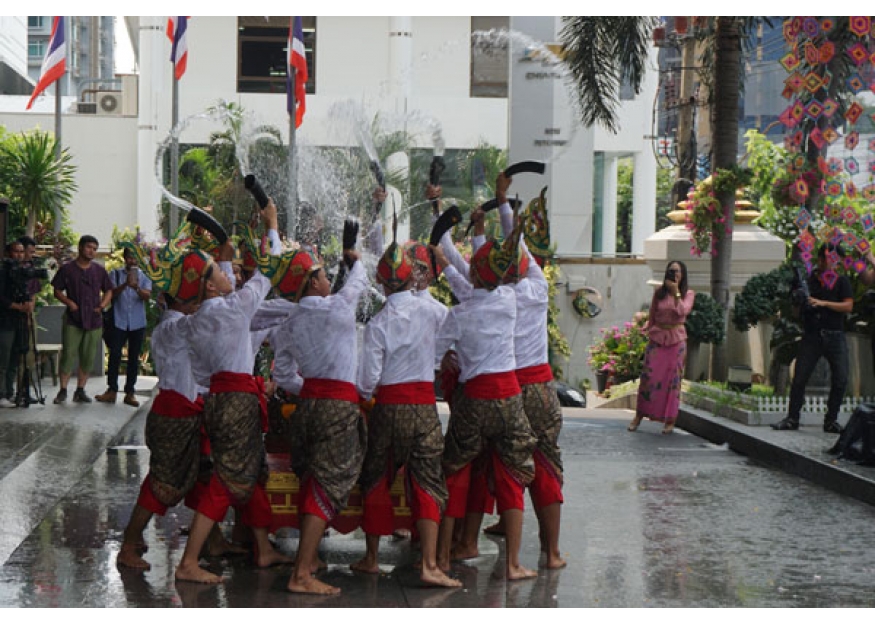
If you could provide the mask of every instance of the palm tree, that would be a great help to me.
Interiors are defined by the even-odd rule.
[[[44,223],[55,219],[70,202],[77,187],[74,176],[76,168],[71,162],[72,156],[65,148],[56,159],[56,141],[53,135],[47,132],[37,130],[21,133],[12,140],[0,144],[0,170],[12,200],[20,205],[26,212],[25,234],[32,237],[38,221]]]

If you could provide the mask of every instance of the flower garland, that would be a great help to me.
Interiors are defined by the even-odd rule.
[[[710,252],[714,257],[718,251],[712,247],[717,226],[725,224],[726,220],[721,203],[717,196],[726,191],[739,189],[749,184],[752,177],[752,171],[734,166],[729,169],[717,169],[713,175],[697,184],[688,194],[686,221],[684,226],[690,231],[691,253],[699,258],[703,253]],[[724,233],[729,234],[728,228]]]

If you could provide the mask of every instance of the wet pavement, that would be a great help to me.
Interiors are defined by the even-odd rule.
[[[566,481],[560,546],[569,566],[556,572],[540,569],[537,579],[507,583],[503,578],[504,540],[481,535],[479,558],[454,564],[451,574],[464,582],[461,590],[421,588],[413,565],[418,553],[408,540],[382,540],[380,575],[353,574],[348,565],[362,556],[365,542],[359,530],[347,535],[329,532],[319,553],[329,566],[322,579],[343,589],[340,597],[324,598],[285,593],[290,566],[259,570],[244,558],[203,560],[208,568],[227,577],[219,587],[173,581],[173,570],[181,556],[191,512],[181,506],[149,524],[146,535],[151,570],[144,573],[117,569],[115,562],[123,531],[148,467],[148,452],[142,444],[147,402],[154,378],[140,379],[141,409],[117,405],[51,404],[55,389],[45,388],[46,404],[0,412],[0,607],[563,607],[871,607],[875,602],[875,579],[870,536],[875,510],[866,492],[875,488],[875,469],[836,461],[824,452],[837,438],[804,426],[799,432],[776,432],[764,426],[744,426],[685,407],[674,435],[662,436],[659,424],[645,422],[635,434],[625,431],[633,412],[591,404],[589,409],[566,409],[562,441]],[[526,508],[521,563],[534,569],[538,564],[537,522],[530,507]],[[288,528],[273,537],[282,552],[295,555],[297,531]],[[89,394],[101,393],[103,380],[89,382]],[[230,537],[231,523],[222,526]]]

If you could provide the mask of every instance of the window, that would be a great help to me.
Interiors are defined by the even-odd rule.
[[[28,28],[33,29],[44,29],[46,26],[48,17],[44,16],[28,16]]]
[[[238,17],[238,71],[237,90],[241,93],[285,93],[290,17]],[[316,80],[315,61],[316,17],[303,17],[303,31],[308,70],[307,93],[315,93]]]
[[[30,57],[41,58],[45,56],[47,41],[45,40],[32,40],[28,42],[28,56]]]
[[[508,94],[509,50],[508,37],[499,31],[509,32],[509,17],[471,17],[472,40],[471,45],[471,68],[470,91],[471,97],[487,97],[506,98]]]

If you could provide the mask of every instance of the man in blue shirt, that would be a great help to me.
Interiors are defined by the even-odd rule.
[[[127,360],[124,404],[136,407],[140,405],[134,394],[139,367],[139,358],[146,331],[146,318],[145,303],[151,296],[152,283],[137,267],[137,260],[129,249],[124,249],[125,268],[113,270],[109,275],[113,285],[112,308],[113,322],[108,341],[110,353],[107,374],[108,389],[105,393],[95,396],[98,402],[116,403],[118,388],[118,377],[123,347],[127,344]]]

